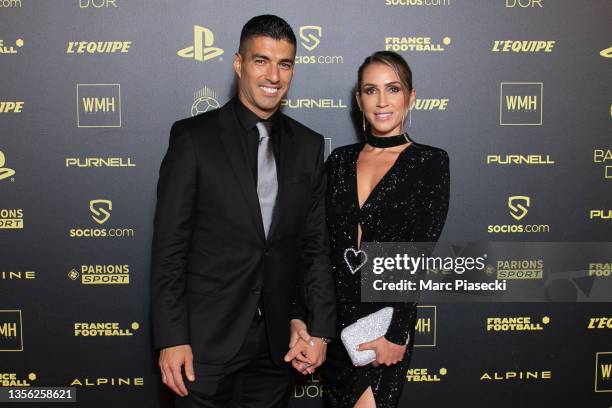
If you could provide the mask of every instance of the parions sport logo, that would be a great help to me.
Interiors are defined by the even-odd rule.
[[[24,229],[24,220],[23,209],[20,208],[16,209],[12,209],[0,208],[0,229]]]
[[[130,283],[130,266],[127,264],[85,264],[71,269],[68,273],[68,278],[73,281],[80,281],[81,284],[86,285],[125,285]]]
[[[501,259],[496,261],[496,279],[509,280],[522,280],[543,279],[544,263],[543,259]]]

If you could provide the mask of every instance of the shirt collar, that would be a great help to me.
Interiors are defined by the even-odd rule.
[[[256,124],[261,121],[266,121],[270,123],[272,129],[275,129],[277,126],[279,116],[279,110],[276,111],[271,117],[266,120],[260,118],[253,112],[249,109],[241,102],[237,96],[233,100],[234,105],[236,114],[240,123],[244,130],[249,131],[256,127]]]

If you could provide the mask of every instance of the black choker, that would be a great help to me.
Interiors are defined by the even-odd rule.
[[[370,133],[368,133],[366,137],[366,142],[370,145],[377,148],[386,148],[398,146],[407,143],[411,141],[409,138],[407,133],[399,134],[401,135],[383,137],[375,136]]]

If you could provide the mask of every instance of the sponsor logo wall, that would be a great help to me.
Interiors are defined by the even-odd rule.
[[[160,380],[150,341],[149,260],[157,177],[173,121],[219,108],[230,100],[235,88],[232,65],[243,23],[256,14],[273,13],[285,17],[294,28],[297,40],[294,82],[282,102],[283,111],[325,136],[325,156],[335,148],[360,141],[361,116],[356,111],[353,91],[360,62],[376,49],[399,52],[412,67],[417,98],[406,129],[414,141],[446,149],[451,162],[451,205],[442,241],[610,241],[612,234],[612,103],[609,92],[612,51],[609,0],[580,3],[568,0],[397,0],[226,2],[139,0],[0,1],[0,337],[0,387],[76,386],[78,407],[172,407],[172,400]],[[400,406],[497,406],[612,407],[612,317],[609,303],[488,303],[462,304],[422,302],[418,309],[414,353]],[[487,266],[489,276],[526,285],[547,280],[549,264],[536,254],[519,259],[509,257]],[[291,408],[319,408],[327,391],[322,372],[299,378],[292,392]],[[585,262],[586,278],[572,280],[577,289],[612,279],[612,256]]]

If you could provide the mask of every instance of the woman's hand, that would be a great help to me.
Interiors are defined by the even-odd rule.
[[[383,364],[387,366],[395,364],[403,359],[406,351],[406,345],[402,346],[389,341],[383,336],[372,341],[358,345],[357,350],[361,351],[366,350],[374,350],[376,354],[376,360],[371,364],[375,367]]]
[[[293,348],[298,342],[300,339],[304,340],[308,344],[312,345],[311,338],[307,330],[307,326],[302,320],[298,319],[292,319],[290,322],[290,338],[289,349]]]

